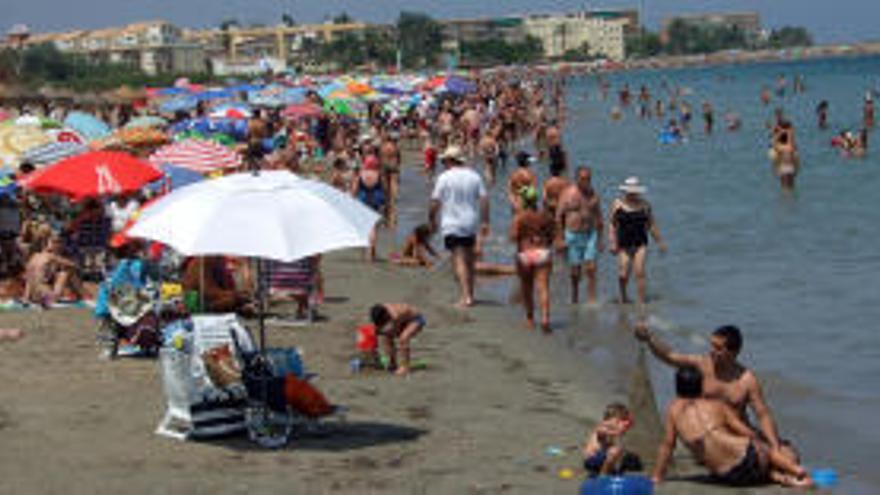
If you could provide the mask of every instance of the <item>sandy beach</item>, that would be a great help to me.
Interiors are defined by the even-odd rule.
[[[272,327],[269,333],[271,346],[301,346],[308,369],[321,375],[318,384],[330,399],[349,408],[348,421],[321,434],[298,437],[286,448],[278,451],[261,450],[242,436],[206,442],[179,442],[153,434],[164,408],[157,361],[144,359],[101,360],[94,339],[94,323],[84,309],[0,313],[0,327],[24,329],[25,340],[0,346],[0,443],[0,493],[576,493],[583,475],[579,451],[580,441],[610,400],[626,400],[635,412],[637,424],[626,443],[650,464],[660,432],[656,408],[635,343],[628,334],[597,336],[585,341],[606,347],[619,359],[615,370],[597,370],[569,348],[573,332],[589,333],[591,328],[561,329],[549,337],[512,323],[510,308],[488,303],[464,313],[451,308],[451,275],[442,269],[434,272],[405,271],[384,263],[364,265],[357,250],[330,255],[325,264],[328,300],[321,310],[323,320],[311,327]],[[365,320],[366,307],[377,301],[408,301],[424,310],[429,325],[414,345],[414,358],[428,367],[403,380],[377,372],[350,373],[348,363],[354,352],[354,327]],[[687,494],[740,491],[672,481],[663,485],[658,493]],[[576,472],[574,479],[562,480],[557,473],[568,467]],[[694,472],[685,461],[677,463],[677,474]],[[548,446],[564,449],[562,456],[547,456]],[[629,382],[629,387],[614,386],[609,373],[617,374],[617,383]]]

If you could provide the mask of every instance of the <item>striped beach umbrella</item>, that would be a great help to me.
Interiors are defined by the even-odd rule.
[[[191,139],[168,145],[158,150],[150,156],[149,161],[157,166],[169,164],[206,174],[218,170],[223,170],[238,167],[242,165],[241,157],[236,153],[223,145],[210,141]]]
[[[30,162],[35,165],[42,165],[54,163],[66,158],[87,152],[89,148],[83,144],[72,142],[58,142],[56,141],[32,148],[22,154],[21,160]]]

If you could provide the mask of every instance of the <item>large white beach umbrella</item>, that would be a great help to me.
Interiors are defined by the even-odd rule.
[[[199,183],[173,192],[145,208],[129,232],[130,236],[161,242],[186,255],[233,255],[285,261],[294,261],[316,254],[344,248],[369,246],[369,233],[379,219],[379,215],[351,197],[321,182],[303,179],[284,171],[266,171],[257,173],[241,173]]]

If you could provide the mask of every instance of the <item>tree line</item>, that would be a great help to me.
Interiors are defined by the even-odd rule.
[[[628,56],[637,58],[664,55],[678,55],[707,54],[720,51],[730,50],[780,49],[813,46],[813,37],[804,27],[786,26],[771,30],[766,37],[755,37],[735,26],[711,25],[701,25],[677,18],[667,27],[666,40],[662,40],[659,34],[644,29],[640,32],[626,37],[626,48]]]

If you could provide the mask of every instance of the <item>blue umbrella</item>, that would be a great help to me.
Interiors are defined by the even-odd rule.
[[[167,180],[160,180],[152,183],[147,187],[154,192],[159,192],[167,183],[170,178],[172,190],[176,190],[182,187],[204,180],[204,176],[198,172],[185,168],[176,166],[172,164],[164,164],[160,166]]]
[[[163,88],[156,91],[155,94],[161,96],[174,96],[188,93],[188,91],[184,88],[168,87],[170,88]]]
[[[72,129],[90,141],[96,140],[111,135],[111,130],[109,126],[94,116],[90,114],[75,111],[70,113],[64,121],[65,126]]]
[[[165,113],[174,113],[180,111],[185,111],[190,110],[196,107],[198,103],[198,99],[190,95],[186,95],[163,102],[159,107],[160,112]]]
[[[226,134],[240,141],[245,139],[247,132],[247,121],[238,119],[216,119],[201,118],[186,120],[173,125],[171,129],[174,134],[189,131],[195,131],[205,135],[220,134]]]
[[[200,101],[205,101],[217,99],[222,99],[231,98],[235,96],[234,92],[224,89],[217,90],[209,90],[198,93],[194,97]]]
[[[456,94],[464,94],[476,91],[477,87],[475,83],[462,78],[453,76],[448,78],[445,85],[447,91]]]

